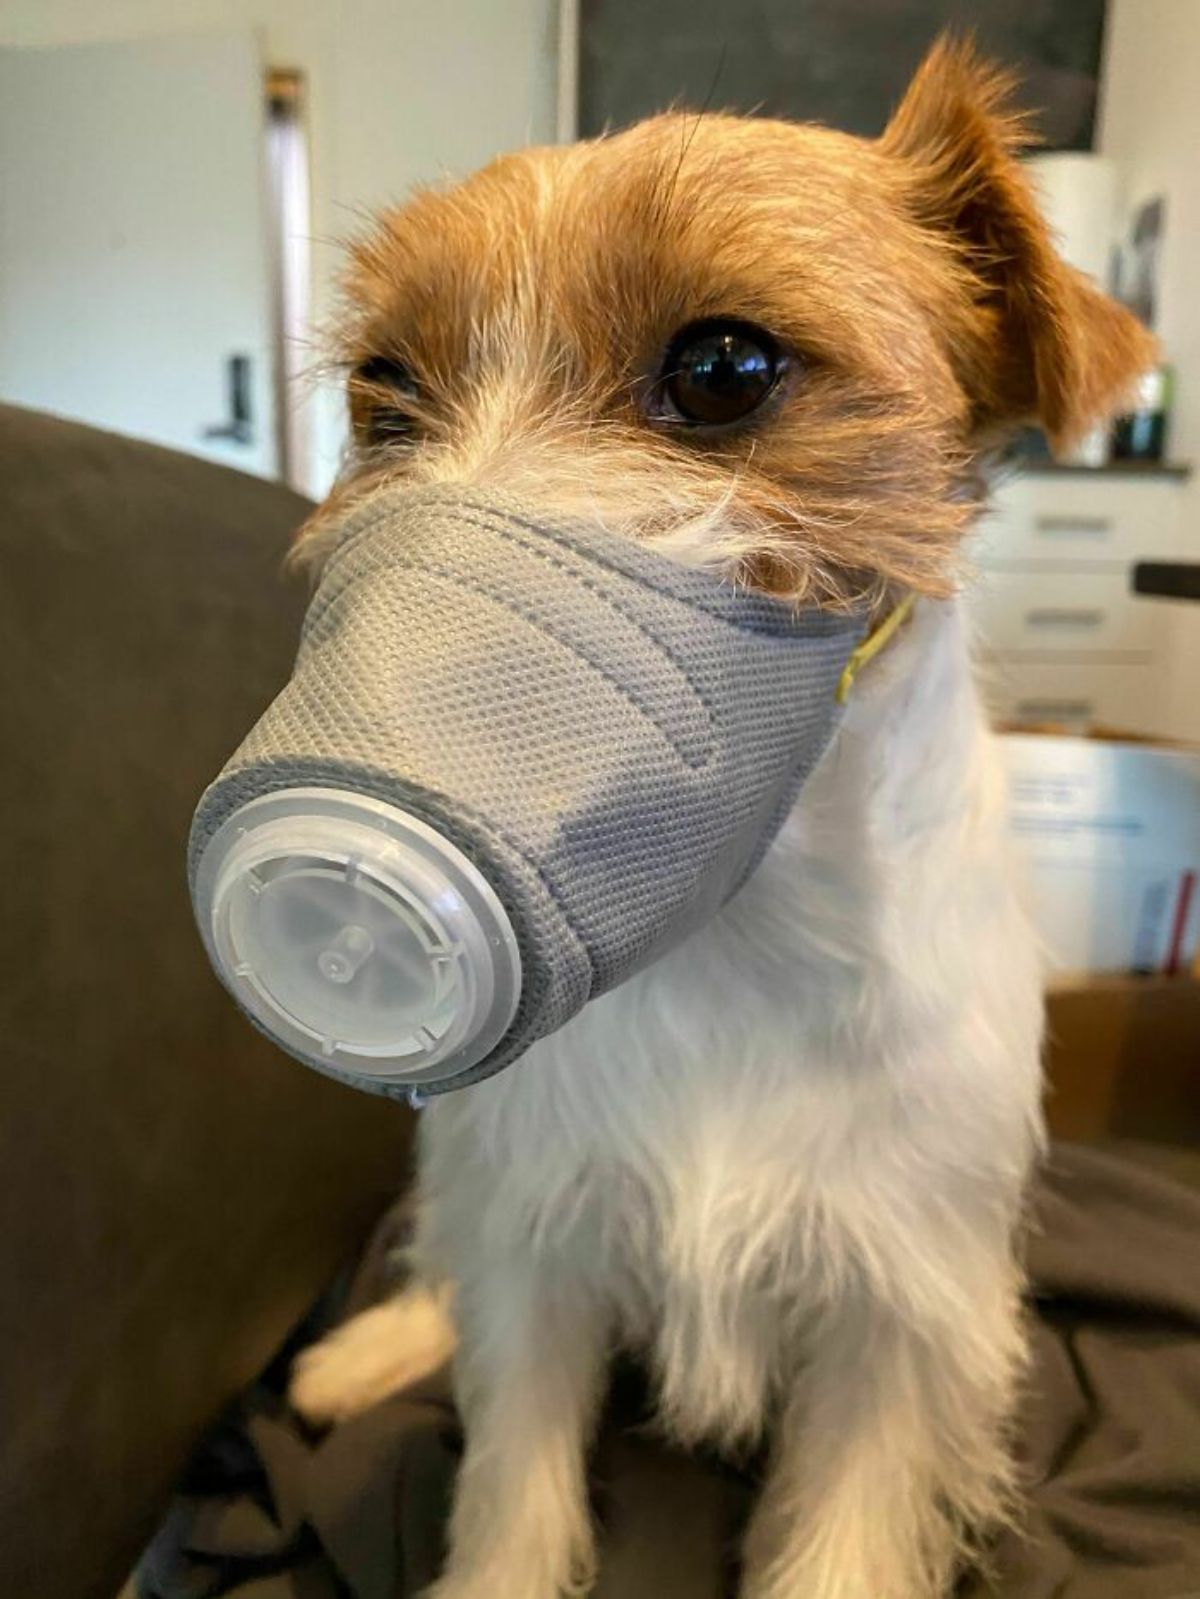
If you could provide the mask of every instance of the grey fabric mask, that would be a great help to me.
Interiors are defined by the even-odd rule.
[[[866,626],[866,616],[793,609],[584,523],[549,524],[502,498],[396,487],[376,494],[350,512],[307,615],[293,677],[200,801],[190,841],[190,878],[199,927],[218,973],[253,1019],[301,1060],[364,1088],[413,1097],[484,1079],[710,919],[753,872],[835,729],[837,682]]]

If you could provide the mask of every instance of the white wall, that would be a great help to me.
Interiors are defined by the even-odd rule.
[[[1160,193],[1167,201],[1165,248],[1161,265],[1159,329],[1168,359],[1176,366],[1177,388],[1170,449],[1174,457],[1192,462],[1198,470],[1186,489],[1185,513],[1190,558],[1200,561],[1200,0],[1111,0],[1098,147],[1118,163],[1129,207]],[[1200,606],[1176,606],[1177,663],[1164,725],[1176,736],[1200,740]]]
[[[554,138],[556,83],[555,0],[0,0],[0,46],[42,46],[224,27],[255,28],[262,38],[265,64],[303,70],[309,86],[316,317],[325,319],[332,310],[339,240],[361,228],[364,212],[403,196],[412,183],[468,171],[504,149]],[[322,491],[336,462],[341,434],[341,401],[331,392],[318,397],[314,422],[323,460],[312,490]]]

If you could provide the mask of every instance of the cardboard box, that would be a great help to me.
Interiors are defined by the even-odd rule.
[[[1190,968],[1200,943],[1200,750],[1125,739],[1065,737],[1034,733],[1005,733],[1000,740],[1008,768],[1013,832],[1029,869],[1036,918],[1055,972],[1127,972],[1176,974]]]
[[[1057,980],[1047,996],[1047,1117],[1052,1133],[1059,1138],[1090,1140],[1113,1136],[1200,1147],[1200,981],[1190,978],[1117,976]]]

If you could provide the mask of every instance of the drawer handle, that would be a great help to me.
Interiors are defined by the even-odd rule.
[[[1092,628],[1100,626],[1104,622],[1106,613],[1101,609],[1078,608],[1058,608],[1047,607],[1032,609],[1026,613],[1025,622],[1029,627],[1043,627]]]
[[[1103,536],[1112,530],[1112,518],[1104,517],[1067,516],[1042,515],[1035,519],[1035,529],[1039,534],[1054,535],[1074,535]]]
[[[1085,699],[1080,700],[1029,699],[1018,701],[1016,707],[1018,718],[1049,721],[1060,720],[1065,721],[1090,719],[1093,711],[1093,702]]]

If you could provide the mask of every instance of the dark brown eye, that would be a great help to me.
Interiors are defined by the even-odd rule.
[[[351,383],[364,436],[369,444],[382,447],[389,444],[410,442],[419,430],[411,407],[419,401],[418,385],[410,370],[403,362],[388,356],[375,355],[361,362],[352,373]],[[409,403],[392,404],[392,400]]]
[[[737,422],[749,416],[768,398],[778,380],[783,363],[776,342],[765,330],[741,321],[721,319],[692,324],[676,335],[669,346],[660,383],[666,417],[674,416],[691,425],[715,426]]]

